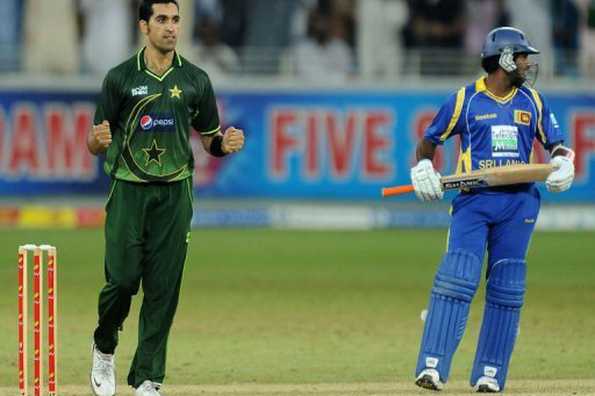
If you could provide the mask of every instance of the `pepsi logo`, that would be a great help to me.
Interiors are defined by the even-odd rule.
[[[140,117],[139,125],[142,131],[146,131],[147,132],[152,131],[161,133],[162,132],[176,132],[175,123],[175,119],[172,115],[168,114],[145,114]]]
[[[151,128],[153,125],[153,121],[150,115],[143,115],[140,120],[140,125],[143,130],[147,130]]]

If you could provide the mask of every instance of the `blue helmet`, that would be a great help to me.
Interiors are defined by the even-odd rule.
[[[532,47],[525,34],[521,30],[511,27],[499,27],[489,32],[485,40],[482,50],[481,57],[482,59],[494,56],[499,56],[505,48],[511,48],[513,53],[539,54],[539,50],[533,47]]]

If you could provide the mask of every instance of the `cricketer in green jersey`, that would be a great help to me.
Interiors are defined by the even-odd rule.
[[[215,98],[209,78],[205,72],[175,52],[180,20],[178,4],[173,0],[144,0],[139,7],[139,26],[146,39],[146,46],[130,59],[109,71],[104,81],[95,116],[94,124],[87,141],[89,151],[95,155],[105,154],[105,170],[112,178],[106,209],[105,237],[106,241],[105,264],[106,284],[100,292],[98,308],[98,325],[94,333],[93,362],[90,378],[92,390],[98,396],[115,395],[114,353],[118,342],[118,332],[129,312],[132,296],[137,293],[142,279],[144,297],[140,314],[137,349],[128,375],[128,384],[136,389],[135,395],[157,396],[165,375],[166,347],[169,332],[177,306],[192,214],[192,176],[194,164],[189,138],[192,128],[199,132],[203,147],[212,155],[220,157],[241,150],[244,144],[243,131],[232,127],[221,133]]]

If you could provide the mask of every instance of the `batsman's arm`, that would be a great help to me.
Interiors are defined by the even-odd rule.
[[[424,159],[428,159],[432,161],[434,157],[437,145],[433,142],[425,138],[423,138],[418,144],[416,150],[416,157],[417,161]]]
[[[568,158],[572,161],[574,161],[575,154],[573,150],[561,144],[560,144],[553,146],[550,152],[550,156],[553,158],[557,156],[563,156]]]

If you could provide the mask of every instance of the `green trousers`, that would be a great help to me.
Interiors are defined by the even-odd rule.
[[[128,375],[128,384],[136,388],[147,379],[162,384],[165,374],[167,339],[177,307],[192,217],[192,199],[191,178],[178,182],[163,184],[144,184],[113,180],[106,208],[105,238],[106,242],[105,263],[106,284],[100,292],[98,308],[99,319],[94,338],[97,348],[104,353],[114,353],[118,340],[118,332],[129,312],[132,298],[138,291],[141,281],[144,295],[140,312],[137,349]]]

